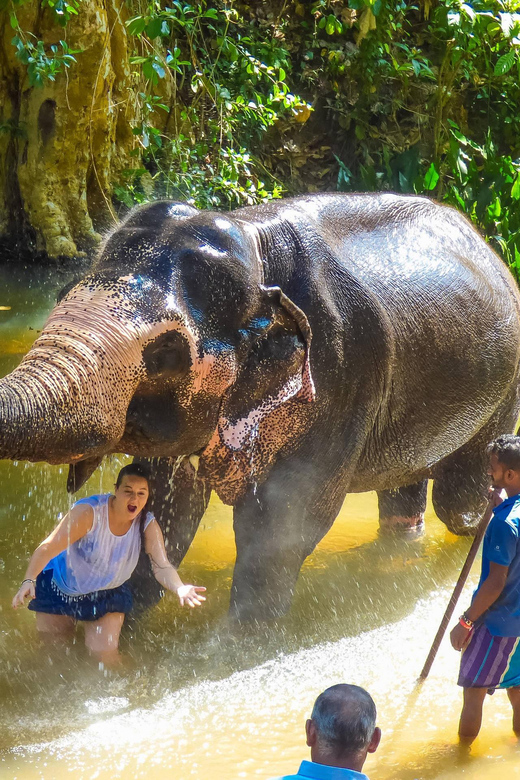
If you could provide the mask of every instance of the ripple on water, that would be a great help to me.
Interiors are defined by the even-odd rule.
[[[34,639],[34,615],[10,610],[9,604],[30,553],[69,505],[63,468],[2,462],[0,595],[0,744],[7,748],[0,757],[0,778],[8,780],[95,780],[167,780],[266,778],[296,769],[300,759],[308,756],[302,729],[316,695],[328,685],[344,680],[366,686],[376,698],[384,737],[380,749],[365,765],[372,780],[495,780],[520,776],[520,753],[510,730],[510,713],[506,695],[500,691],[487,701],[482,734],[469,754],[458,750],[455,737],[461,697],[456,680],[458,656],[444,643],[428,680],[418,689],[414,685],[448,598],[446,584],[454,582],[469,542],[448,535],[428,508],[426,537],[415,542],[377,538],[377,503],[375,495],[349,496],[338,520],[303,568],[290,616],[268,629],[231,637],[224,621],[232,574],[234,547],[230,511],[212,500],[182,570],[208,587],[208,603],[200,615],[179,614],[167,603],[153,611],[133,645],[123,675],[106,678],[88,666],[77,645],[69,656],[57,662],[39,649]],[[9,371],[18,363],[53,305],[54,294],[68,279],[43,278],[39,269],[37,279],[5,277],[3,304],[12,307],[0,313],[0,375]],[[97,471],[79,495],[110,490],[121,459],[116,458]]]
[[[167,694],[152,707],[138,709],[102,720],[61,739],[16,749],[22,764],[12,755],[11,766],[20,778],[46,777],[50,767],[54,779],[72,775],[78,780],[129,777],[150,780],[167,780],[175,767],[175,780],[193,778],[268,777],[293,770],[307,754],[302,729],[316,695],[327,686],[345,680],[364,685],[375,697],[384,736],[379,752],[370,758],[365,768],[375,780],[451,779],[462,775],[466,778],[500,778],[518,776],[520,752],[508,729],[510,708],[504,693],[498,692],[487,704],[487,715],[482,735],[470,753],[457,748],[455,737],[460,704],[460,691],[454,683],[459,656],[444,642],[428,680],[418,686],[416,681],[449,593],[445,590],[419,603],[412,614],[393,625],[286,655],[215,682],[207,681]],[[109,697],[95,701],[100,715],[127,704],[125,698]]]

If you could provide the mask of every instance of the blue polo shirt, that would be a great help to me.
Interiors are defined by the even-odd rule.
[[[301,764],[297,775],[291,775],[278,778],[275,780],[369,780],[365,774],[349,769],[335,767],[304,760]]]
[[[484,623],[492,635],[506,637],[520,637],[520,547],[519,542],[520,520],[520,494],[508,498],[496,507],[484,537],[481,575],[476,593],[489,574],[491,562],[509,567],[506,583],[501,594],[494,604],[484,614]]]

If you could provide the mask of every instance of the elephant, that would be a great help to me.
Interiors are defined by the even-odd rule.
[[[456,534],[472,533],[486,501],[486,444],[498,434],[513,431],[519,413],[520,299],[516,284],[502,261],[461,214],[428,198],[388,193],[319,193],[274,201],[225,213],[202,211],[182,202],[158,201],[136,207],[105,239],[87,275],[62,294],[37,340],[17,368],[0,381],[0,457],[69,464],[68,490],[79,489],[107,453],[126,453],[153,466],[154,511],[165,532],[172,562],[178,566],[192,541],[213,489],[233,510],[237,556],[231,589],[230,614],[237,620],[265,620],[287,612],[302,563],[330,528],[348,492],[377,491],[382,527],[417,527],[423,522],[427,480],[433,480],[433,504],[438,517]]]

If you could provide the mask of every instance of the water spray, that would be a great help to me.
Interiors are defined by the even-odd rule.
[[[469,573],[492,515],[494,507],[494,499],[490,498],[486,510],[479,523],[477,529],[475,536],[448,604],[434,640],[421,673],[418,681],[424,680],[428,675],[448,625],[452,617],[456,605],[467,579]]]

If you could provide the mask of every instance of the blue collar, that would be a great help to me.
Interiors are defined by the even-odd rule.
[[[313,762],[303,760],[300,766],[297,777],[302,777],[309,780],[368,780],[366,775],[351,769],[341,768],[320,764]]]
[[[516,503],[520,500],[520,493],[507,498],[494,508],[493,513],[496,514],[504,509],[508,509],[512,507]]]

